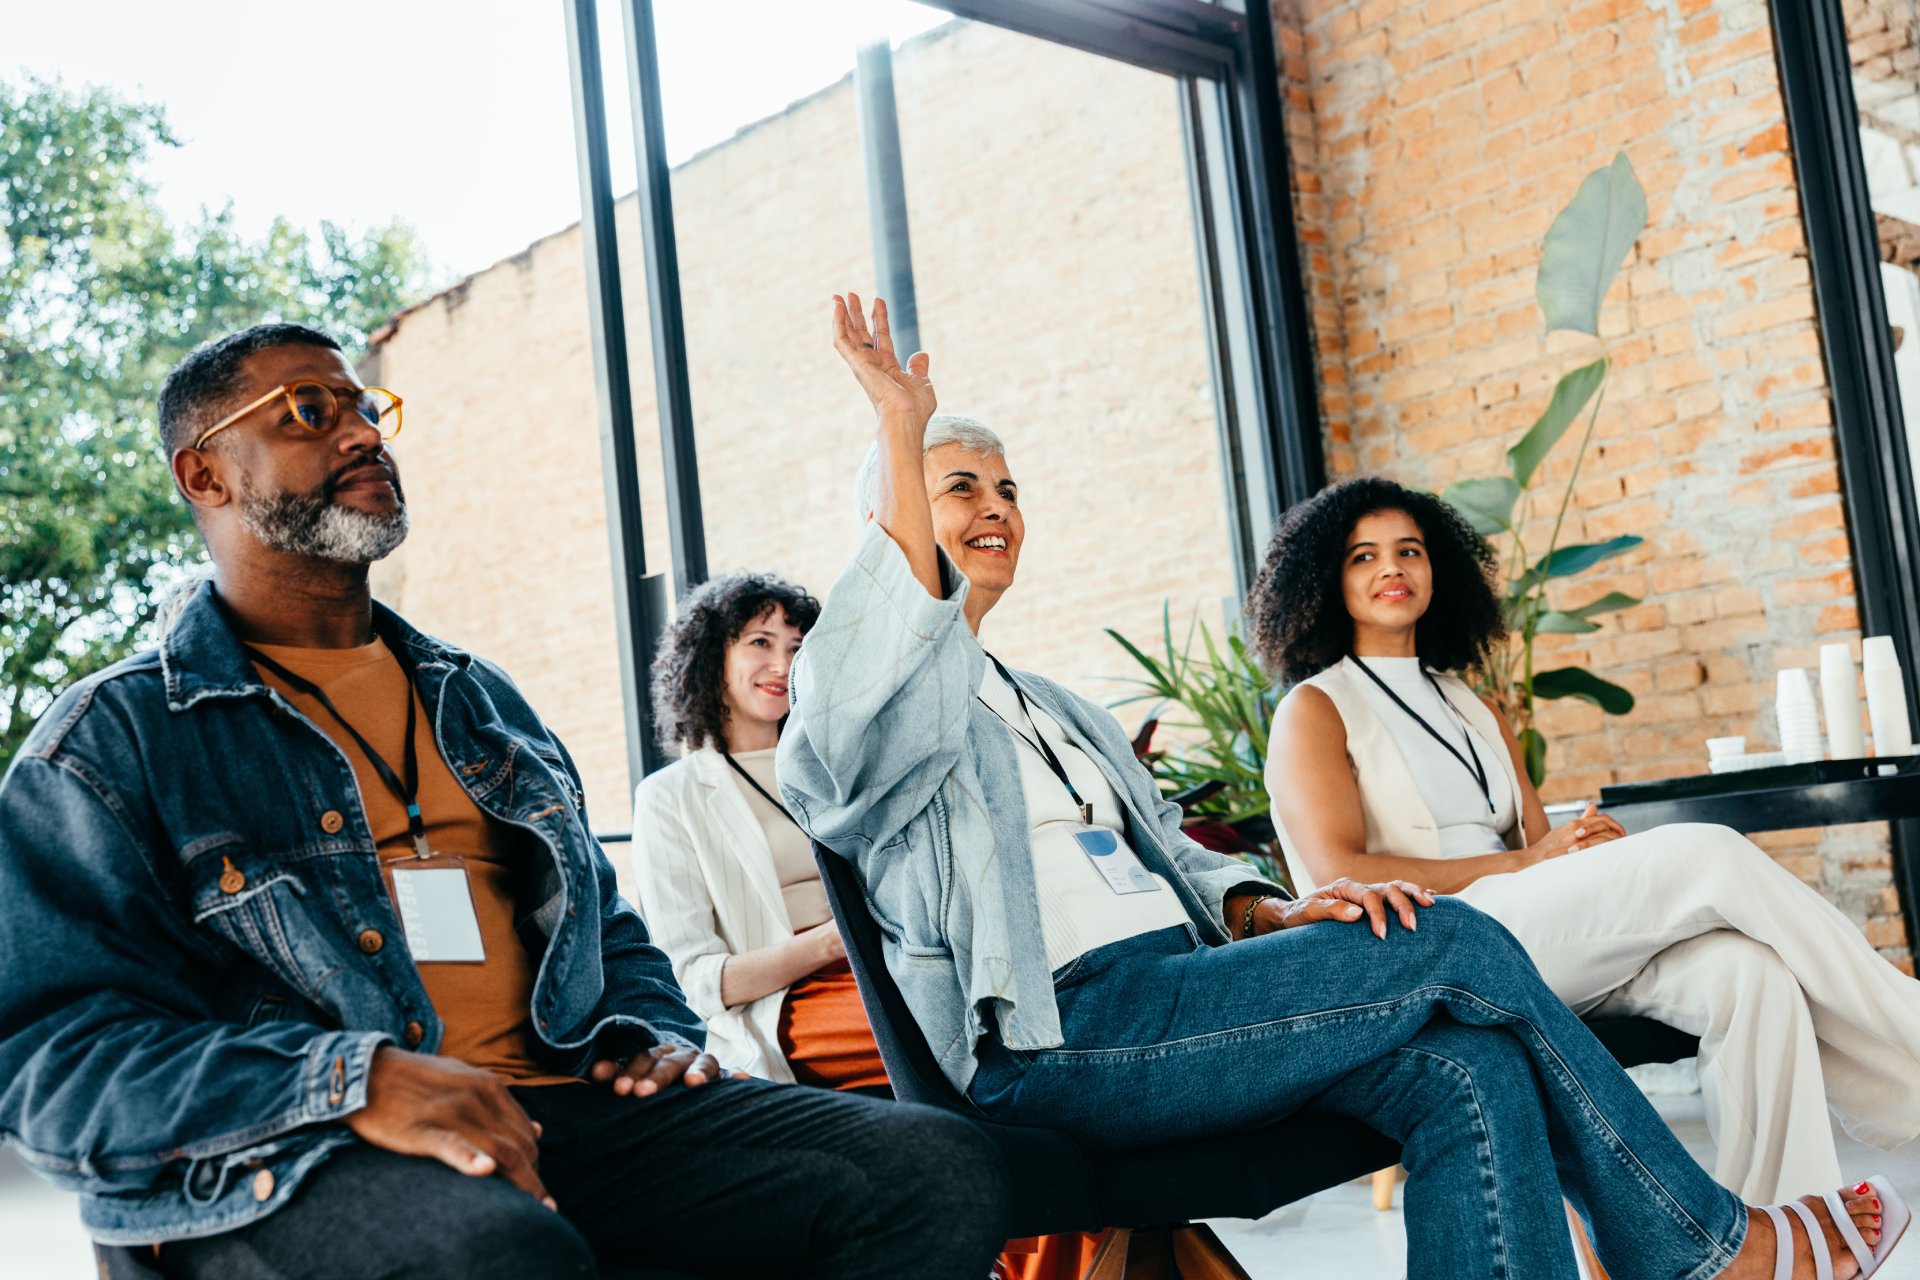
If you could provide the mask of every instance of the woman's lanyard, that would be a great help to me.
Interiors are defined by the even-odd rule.
[[[1491,797],[1488,775],[1473,748],[1470,733],[1463,719],[1462,726],[1468,753],[1466,757],[1433,726],[1394,692],[1392,688],[1362,660],[1356,656],[1354,662],[1397,706],[1417,723],[1472,774],[1479,786],[1491,813],[1498,812]],[[1443,704],[1449,705],[1437,682],[1423,670]]]
[[[727,752],[721,752],[732,770],[757,793],[784,816],[798,829],[807,834],[781,800],[771,794]]]
[[[1023,692],[1006,667],[991,654],[986,654],[1007,685],[1011,688],[1032,731],[1031,739],[981,698],[982,704],[1008,727],[1011,732],[1034,748],[1067,791],[1080,814],[1082,822],[1089,826],[1093,825],[1093,806],[1082,799],[1061,762],[1038,728]]]
[[[383,782],[405,806],[410,835],[418,858],[425,859],[431,857],[418,799],[418,763],[415,742],[416,710],[411,671],[396,653],[395,660],[400,666],[407,685],[407,718],[403,761],[404,777],[398,775],[336,707],[320,687],[249,646],[246,650],[252,660],[277,676],[298,691],[316,700],[351,736]]]

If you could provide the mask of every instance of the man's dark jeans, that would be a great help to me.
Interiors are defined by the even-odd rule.
[[[619,1098],[606,1086],[586,1084],[515,1089],[515,1096],[542,1127],[540,1176],[560,1207],[553,1213],[500,1177],[467,1177],[433,1160],[397,1155],[358,1144],[343,1149],[307,1179],[289,1205],[256,1224],[218,1236],[167,1244],[161,1258],[167,1275],[195,1280],[283,1280],[396,1277],[424,1280],[536,1280],[655,1268],[715,1277],[750,1276],[981,1280],[1003,1237],[1003,1173],[996,1150],[972,1125],[943,1111],[796,1086],[724,1079],[698,1088],[675,1086],[651,1098]]]

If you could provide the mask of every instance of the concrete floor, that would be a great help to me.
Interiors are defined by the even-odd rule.
[[[1394,1210],[1375,1212],[1367,1183],[1358,1181],[1286,1207],[1256,1222],[1224,1221],[1213,1224],[1256,1280],[1350,1280],[1357,1277],[1401,1277],[1405,1274],[1405,1235],[1398,1194]],[[74,1201],[25,1172],[12,1152],[0,1151],[0,1272],[2,1280],[83,1280],[92,1270],[89,1247],[79,1225]],[[1889,1155],[1853,1142],[1837,1131],[1843,1171],[1849,1179],[1882,1172],[1908,1195],[1920,1201],[1920,1141]],[[1652,1085],[1653,1100],[1697,1157],[1709,1150],[1699,1094],[1655,1091],[1679,1086],[1677,1076]],[[1920,1238],[1908,1239],[1876,1280],[1920,1280]]]

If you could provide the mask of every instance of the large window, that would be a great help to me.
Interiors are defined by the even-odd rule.
[[[1049,670],[1098,698],[1114,698],[1129,661],[1103,629],[1151,639],[1166,604],[1176,623],[1225,624],[1282,507],[1320,485],[1319,426],[1279,129],[1279,99],[1266,18],[1189,0],[867,6],[860,19],[877,42],[848,38],[842,57],[795,101],[684,160],[668,144],[711,101],[765,99],[764,69],[711,56],[732,47],[749,12],[666,0],[627,11],[635,106],[659,138],[640,158],[644,236],[618,242],[647,272],[652,358],[604,381],[635,385],[640,449],[609,490],[616,546],[633,509],[645,508],[650,578],[664,571],[667,544],[684,587],[713,569],[772,567],[823,593],[844,564],[858,528],[850,486],[871,433],[870,413],[828,344],[828,298],[845,289],[913,295],[920,343],[933,352],[943,408],[982,418],[1005,436],[1031,528],[1021,585],[996,620],[994,642],[1016,661]],[[630,642],[637,671],[659,617],[632,610]],[[653,420],[668,445],[659,471],[652,468]],[[754,46],[779,45],[781,31],[755,30]],[[576,42],[576,66],[589,71],[596,52]],[[696,62],[708,71],[696,81],[675,72]],[[600,236],[627,234],[617,215]]]

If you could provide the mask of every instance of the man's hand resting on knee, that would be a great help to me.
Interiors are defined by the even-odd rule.
[[[381,1046],[373,1056],[368,1082],[367,1105],[343,1122],[368,1144],[401,1154],[435,1158],[462,1173],[478,1177],[499,1174],[552,1209],[555,1203],[537,1177],[539,1125],[531,1120],[495,1074],[454,1059]]]
[[[631,1060],[604,1059],[594,1063],[589,1072],[589,1079],[597,1083],[611,1082],[614,1092],[621,1096],[649,1096],[679,1081],[690,1088],[705,1084],[726,1075],[743,1079],[749,1076],[744,1072],[724,1073],[713,1055],[675,1044],[661,1044],[649,1048]]]

